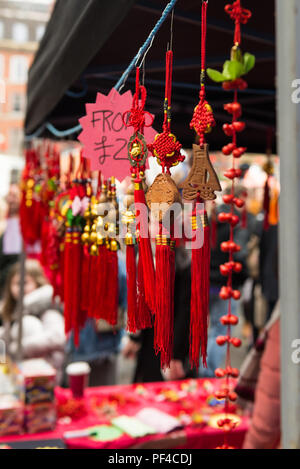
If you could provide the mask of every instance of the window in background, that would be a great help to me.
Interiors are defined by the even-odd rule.
[[[11,82],[20,84],[25,83],[27,79],[28,67],[28,61],[26,57],[21,55],[15,55],[10,57],[10,78]]]
[[[28,27],[26,24],[22,23],[14,23],[12,27],[12,39],[18,42],[27,42],[28,40],[29,34]]]
[[[25,104],[25,98],[23,94],[19,93],[14,93],[13,92],[11,100],[12,99],[11,105],[13,113],[14,112],[24,112]]]
[[[38,41],[39,42],[42,38],[44,34],[45,30],[45,25],[38,25],[36,29],[36,41]]]

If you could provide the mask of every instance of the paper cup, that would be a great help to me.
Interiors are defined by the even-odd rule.
[[[88,363],[84,362],[75,362],[70,364],[66,368],[66,372],[68,376],[69,386],[72,392],[74,398],[82,398],[84,395],[84,391],[88,384],[90,371],[90,367]]]

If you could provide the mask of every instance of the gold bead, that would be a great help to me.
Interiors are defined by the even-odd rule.
[[[135,241],[132,234],[133,233],[127,232],[125,236],[125,244],[126,246],[130,246],[135,244]]]
[[[98,215],[97,209],[96,208],[92,208],[91,211],[91,216],[94,218],[96,218]]]
[[[130,153],[132,157],[136,157],[140,155],[141,153],[141,148],[139,144],[135,142],[135,144],[134,142],[130,151]]]
[[[90,236],[89,239],[90,237],[90,242],[92,243],[96,243],[97,241],[97,233],[95,232],[91,232]]]
[[[97,233],[97,245],[102,245],[104,244],[104,240],[103,236],[99,233]]]
[[[86,232],[84,232],[81,237],[81,241],[84,243],[88,243],[89,241],[89,234]]]
[[[90,249],[90,254],[93,255],[97,255],[98,253],[98,249],[96,245],[94,244],[93,244]]]
[[[116,252],[118,249],[118,243],[114,238],[112,241],[111,239],[110,246],[110,250],[114,252]]]

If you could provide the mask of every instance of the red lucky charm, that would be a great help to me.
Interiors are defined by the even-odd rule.
[[[208,317],[209,309],[209,288],[210,254],[211,245],[209,224],[204,201],[216,199],[215,191],[221,191],[221,187],[217,176],[209,158],[208,146],[205,142],[205,136],[215,124],[212,111],[205,98],[206,50],[207,1],[202,1],[202,42],[200,102],[196,108],[190,125],[197,133],[199,137],[199,145],[193,144],[193,165],[188,177],[180,186],[183,190],[182,195],[185,200],[193,201],[194,205],[191,217],[193,235],[198,238],[197,233],[203,232],[203,246],[192,247],[191,283],[190,353],[190,360],[191,366],[199,367],[199,361],[200,355],[204,366],[206,366]]]
[[[235,197],[235,179],[241,176],[241,170],[235,168],[236,160],[242,156],[246,151],[246,147],[238,147],[237,142],[237,133],[242,132],[245,128],[245,123],[238,120],[242,113],[242,108],[240,103],[238,103],[238,90],[243,89],[247,86],[246,82],[240,78],[233,77],[222,84],[224,89],[234,91],[234,101],[225,105],[224,109],[232,116],[232,120],[230,124],[224,124],[223,129],[226,136],[231,137],[232,141],[222,149],[223,154],[228,155],[232,155],[232,167],[223,173],[231,182],[231,194],[223,195],[223,202],[230,207],[229,213],[223,212],[219,214],[218,219],[221,223],[229,223],[230,239],[222,243],[220,247],[223,252],[228,252],[229,261],[220,266],[220,271],[223,276],[227,278],[226,284],[221,289],[219,295],[221,299],[228,302],[228,310],[227,315],[222,316],[220,320],[221,324],[226,327],[226,334],[216,338],[217,345],[226,347],[226,359],[225,368],[219,368],[215,370],[216,377],[225,379],[225,385],[221,397],[220,392],[216,392],[216,399],[225,399],[225,419],[219,420],[218,425],[224,432],[224,444],[219,448],[224,449],[233,448],[229,445],[228,438],[229,433],[233,430],[235,426],[229,415],[230,402],[234,402],[237,398],[236,394],[233,390],[233,385],[229,378],[236,378],[239,374],[238,370],[231,367],[231,346],[239,348],[241,345],[241,339],[231,336],[231,328],[238,323],[238,317],[232,314],[232,301],[240,300],[240,291],[233,289],[233,274],[241,272],[243,266],[239,263],[234,261],[234,254],[240,250],[240,246],[234,242],[234,228],[239,222],[239,218],[234,211],[235,207],[242,208],[245,204],[244,200]],[[231,55],[233,61],[237,61],[241,63],[242,55],[240,50],[241,34],[241,30],[240,25],[246,23],[251,16],[251,12],[242,8],[240,0],[236,0],[232,5],[226,5],[225,10],[235,22],[234,44]],[[248,68],[245,66],[243,74],[247,73],[254,65],[254,58],[247,53],[247,57],[251,64]],[[241,229],[241,223],[238,228]]]
[[[134,195],[135,213],[131,213],[132,211],[130,206],[126,204],[126,211],[123,215],[123,222],[127,227],[128,234],[125,238],[126,250],[126,259],[127,285],[129,289],[127,300],[128,302],[128,328],[133,332],[136,330],[138,323],[141,328],[151,327],[152,321],[150,312],[154,312],[155,302],[155,274],[151,243],[149,235],[148,222],[148,214],[145,196],[144,182],[145,172],[145,167],[148,154],[148,150],[144,135],[144,128],[152,125],[153,121],[152,115],[145,111],[145,106],[147,93],[145,87],[140,84],[140,70],[138,66],[136,69],[136,89],[132,104],[132,109],[123,115],[123,120],[127,126],[133,127],[134,132],[128,143],[128,156],[131,166],[131,171],[132,183],[134,186]],[[135,217],[136,221],[136,237],[132,235],[128,227]],[[135,251],[134,245],[137,241],[139,254],[138,268],[136,270]],[[145,123],[148,117],[149,122]]]
[[[153,143],[147,146],[150,151],[162,168],[162,173],[158,175],[148,191],[146,198],[148,205],[151,210],[152,214],[158,223],[159,229],[156,239],[156,292],[155,313],[154,346],[156,353],[160,353],[161,363],[161,367],[165,368],[169,365],[172,358],[173,348],[174,302],[175,262],[175,244],[173,220],[167,229],[164,225],[165,217],[170,214],[169,209],[175,202],[182,202],[177,188],[170,174],[170,168],[183,161],[185,157],[181,153],[181,145],[176,138],[171,132],[171,106],[172,84],[173,54],[172,50],[168,50],[166,54],[166,68],[164,113],[163,132],[157,135]],[[157,211],[153,207],[155,206],[159,207]],[[161,209],[163,204],[166,209]]]

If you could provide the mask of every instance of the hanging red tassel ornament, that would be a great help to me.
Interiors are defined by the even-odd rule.
[[[203,245],[201,249],[192,249],[191,278],[192,279],[191,292],[190,333],[190,362],[192,367],[199,368],[199,356],[202,356],[203,365],[206,366],[207,335],[208,323],[209,301],[209,286],[210,264],[210,231],[206,212],[201,209],[198,215],[195,208],[192,218],[192,231],[196,233],[199,228],[197,219],[200,217],[203,233]],[[201,294],[198,293],[201,287]],[[197,203],[201,203],[200,198]]]
[[[131,110],[123,115],[123,119],[125,126],[133,126],[134,132],[128,143],[128,156],[132,169],[132,177],[135,177],[135,186],[134,197],[137,225],[137,235],[139,255],[143,269],[143,282],[144,280],[143,290],[145,294],[145,300],[149,308],[153,313],[155,305],[155,272],[150,237],[149,237],[147,208],[142,178],[144,177],[145,164],[148,154],[147,146],[143,134],[145,126],[151,126],[153,122],[153,117],[145,109],[146,97],[147,95],[145,87],[140,85],[140,70],[138,66],[136,69],[136,89]],[[146,116],[149,117],[150,122],[146,125]],[[145,322],[145,318],[141,318],[141,323]]]
[[[134,202],[134,179],[133,177],[131,183],[129,186],[124,200],[125,210],[122,216],[122,222],[126,229],[125,241],[126,251],[126,267],[127,289],[127,330],[131,333],[135,333],[138,329],[138,312],[137,289],[137,278],[136,257],[135,250],[136,240],[131,230],[135,217],[133,210],[132,210]]]
[[[96,223],[98,252],[97,263],[97,275],[95,283],[95,306],[94,317],[97,319],[104,319],[106,314],[105,311],[105,295],[107,295],[107,279],[109,274],[108,269],[108,252],[105,241],[106,235],[104,228],[104,219],[108,202],[107,195],[107,182],[104,180],[101,185],[101,182],[99,178],[98,187],[99,188],[97,197],[98,201],[97,206],[97,215]]]
[[[240,177],[241,171],[235,168],[235,160],[245,153],[246,148],[237,146],[237,133],[243,131],[246,126],[239,119],[242,113],[242,109],[238,99],[238,90],[246,88],[247,84],[243,79],[233,79],[230,81],[226,81],[223,85],[224,90],[234,90],[234,98],[233,102],[225,105],[225,110],[232,116],[232,120],[231,124],[225,124],[223,128],[226,136],[232,136],[232,142],[223,148],[223,153],[229,156],[232,154],[232,167],[223,174],[231,181],[232,187],[230,195],[223,196],[224,202],[230,206],[230,213],[219,213],[219,221],[229,223],[230,235],[230,239],[221,244],[221,251],[229,253],[229,261],[220,267],[221,272],[227,277],[227,284],[221,288],[219,295],[221,299],[228,302],[228,313],[220,319],[221,324],[227,327],[227,332],[225,336],[219,336],[216,341],[218,345],[226,347],[226,361],[224,369],[218,368],[215,372],[216,376],[220,378],[225,378],[225,382],[221,391],[216,392],[216,398],[225,400],[225,418],[219,420],[218,427],[224,431],[224,442],[220,449],[231,449],[232,447],[229,443],[229,433],[234,429],[235,425],[234,421],[228,416],[230,409],[230,403],[235,401],[237,397],[233,389],[232,378],[236,378],[239,374],[238,370],[232,368],[231,363],[231,346],[240,347],[241,340],[232,336],[231,331],[232,327],[238,323],[238,317],[232,314],[232,301],[240,299],[240,292],[233,289],[233,273],[241,271],[241,265],[234,261],[234,253],[240,250],[240,246],[234,242],[234,228],[238,223],[238,218],[234,211],[235,206],[239,208],[245,205],[244,201],[235,196],[235,179]],[[242,62],[242,54],[240,49],[241,35],[241,24],[245,24],[251,16],[251,12],[242,8],[240,0],[236,0],[232,5],[226,5],[225,10],[235,22],[234,44],[231,55],[233,59]],[[251,68],[254,66],[254,61]]]
[[[156,237],[156,251],[155,255],[156,275],[155,292],[156,290],[155,312],[154,345],[156,353],[160,353],[161,367],[164,369],[169,366],[173,354],[174,318],[174,292],[175,270],[175,255],[174,251],[175,245],[172,234],[174,221],[171,217],[172,213],[169,209],[176,203],[181,203],[180,195],[176,186],[170,175],[170,168],[183,161],[184,157],[181,153],[181,145],[171,131],[171,104],[172,84],[173,52],[169,49],[166,54],[166,68],[164,114],[163,131],[155,137],[154,142],[147,147],[162,168],[162,174],[158,175],[146,195],[146,199],[153,216],[159,224],[159,231]],[[170,222],[168,230],[163,226],[169,217]],[[161,208],[164,204],[165,208]]]
[[[105,282],[106,288],[103,300],[104,300],[103,312],[101,318],[106,320],[111,325],[116,325],[118,321],[118,299],[119,295],[118,276],[118,252],[120,245],[116,238],[119,233],[117,221],[118,221],[118,204],[116,198],[116,189],[114,176],[109,182],[108,199],[112,207],[108,214],[108,226],[103,228],[107,231],[106,246],[107,249],[106,253],[107,271]]]
[[[202,1],[202,31],[200,91],[200,100],[198,105],[195,109],[190,128],[195,130],[199,137],[199,145],[193,145],[193,165],[188,177],[180,187],[183,189],[182,195],[184,199],[194,203],[194,208],[192,214],[192,230],[194,237],[192,244],[191,283],[191,309],[190,332],[190,365],[198,369],[200,357],[204,366],[206,366],[207,346],[207,333],[209,309],[209,283],[210,261],[210,234],[205,207],[205,201],[216,199],[215,191],[222,191],[218,178],[209,158],[208,146],[205,142],[205,134],[210,132],[215,124],[211,107],[207,102],[205,96],[206,52],[207,1]],[[199,230],[203,230],[203,244],[199,241],[201,238]]]

